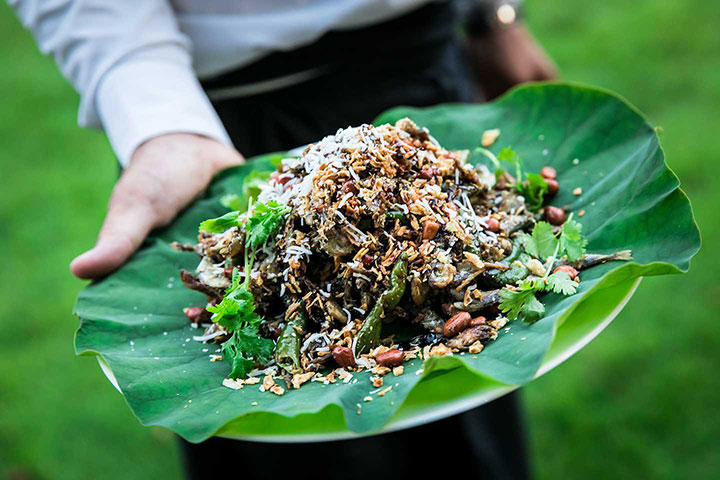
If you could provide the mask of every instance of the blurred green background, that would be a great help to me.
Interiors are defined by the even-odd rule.
[[[720,192],[718,154],[720,147],[720,11],[714,1],[532,1],[526,2],[530,27],[558,64],[563,78],[616,90],[640,108],[659,127],[668,162],[680,178],[693,203],[705,244],[687,275],[646,280],[617,320],[594,342],[568,362],[524,389],[533,466],[538,478],[720,478],[720,377],[715,370],[720,364],[718,252]],[[172,434],[163,429],[140,427],[122,399],[101,374],[94,359],[74,357],[72,339],[77,322],[71,313],[76,294],[84,285],[70,276],[67,266],[72,257],[92,245],[118,170],[104,135],[76,127],[77,96],[48,58],[43,57],[4,1],[0,6],[0,174],[2,192],[0,234],[5,275],[0,293],[0,478],[176,478],[182,474],[179,453]]]

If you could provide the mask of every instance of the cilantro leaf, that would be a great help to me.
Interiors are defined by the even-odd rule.
[[[544,196],[548,189],[547,181],[541,176],[535,173],[528,173],[526,182],[519,182],[515,184],[515,188],[525,199],[529,209],[535,211],[539,210],[542,206],[544,201]]]
[[[212,321],[218,323],[230,332],[238,330],[246,325],[259,325],[262,319],[255,313],[254,296],[250,291],[246,283],[240,283],[240,271],[234,268],[231,286],[226,290],[225,295],[220,303],[206,307],[209,312],[213,313]]]
[[[528,281],[524,281],[520,286],[512,290],[506,287],[502,289],[499,293],[501,299],[499,307],[502,312],[507,314],[507,317],[512,320],[517,318],[523,310],[526,304],[534,305],[533,300],[538,301],[535,297],[535,293],[538,289],[536,287],[535,282]]]
[[[506,162],[515,168],[516,181],[513,187],[518,193],[524,197],[530,210],[536,211],[542,207],[544,200],[544,196],[548,189],[547,181],[543,177],[536,173],[531,173],[523,174],[523,163],[518,154],[509,147],[504,147],[497,155],[498,162]],[[496,174],[496,179],[505,174],[505,170],[497,167]]]
[[[269,236],[273,234],[280,226],[283,222],[285,214],[290,211],[290,207],[280,204],[275,201],[271,201],[266,204],[259,203],[255,205],[253,213],[248,219],[246,226],[246,244],[254,249],[257,248],[266,242]]]
[[[225,342],[222,347],[223,359],[231,365],[231,371],[227,378],[242,378],[251,370],[256,362],[263,363],[268,361],[271,357],[273,352],[274,344],[271,340],[261,337],[258,330],[257,326],[246,326],[234,332],[230,339]]]
[[[563,271],[559,271],[552,274],[547,277],[547,289],[559,294],[568,295],[575,295],[578,284],[575,280],[574,282],[567,273]]]
[[[497,160],[507,162],[516,167],[522,168],[522,162],[520,158],[514,150],[509,146],[508,146],[501,149],[497,156]]]
[[[532,323],[538,320],[543,316],[545,312],[545,308],[543,304],[538,300],[534,294],[529,296],[522,307],[519,314],[518,318],[525,322]]]
[[[236,211],[232,211],[220,217],[203,221],[199,226],[199,230],[211,233],[221,233],[233,227],[241,225],[239,220],[242,212]]]
[[[585,248],[587,244],[587,239],[581,234],[582,225],[569,217],[563,225],[560,236],[560,248],[570,261],[577,261],[582,260],[582,258],[585,253]]]
[[[553,226],[548,223],[543,221],[538,221],[534,227],[531,234],[525,236],[525,249],[528,254],[543,261],[554,254],[558,245],[558,240],[553,232]]]
[[[254,311],[254,297],[244,284],[227,294],[219,304],[207,307],[207,310],[213,314],[212,321],[218,323],[229,331],[234,331],[239,329],[244,325],[256,325],[260,323],[261,319]]]

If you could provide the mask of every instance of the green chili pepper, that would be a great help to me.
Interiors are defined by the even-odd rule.
[[[387,312],[391,312],[397,306],[405,292],[408,263],[406,254],[402,253],[396,262],[390,276],[390,287],[379,298],[375,305],[366,318],[356,338],[355,351],[355,355],[357,356],[367,352],[379,343],[381,333],[382,321]]]
[[[301,368],[300,363],[300,349],[304,333],[307,326],[308,319],[304,303],[297,309],[295,316],[289,319],[276,343],[275,352],[275,357],[277,364],[290,373]]]
[[[386,212],[385,216],[386,220],[398,220],[401,222],[407,221],[407,217],[405,213],[401,211],[388,211],[390,212]]]

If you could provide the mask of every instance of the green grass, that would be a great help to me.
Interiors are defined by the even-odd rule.
[[[534,468],[539,478],[712,478],[720,475],[717,441],[720,435],[720,378],[713,368],[720,364],[720,337],[716,323],[720,309],[720,284],[716,271],[720,255],[712,248],[720,239],[716,212],[720,203],[720,177],[715,171],[720,150],[720,62],[716,7],[710,1],[660,2],[655,0],[532,2],[527,5],[532,29],[561,67],[563,78],[613,89],[628,98],[664,130],[661,137],[669,162],[692,200],[705,244],[688,275],[645,280],[622,314],[597,340],[568,362],[524,389]],[[4,2],[0,6],[0,174],[2,189],[0,236],[4,274],[0,298],[0,478],[22,471],[29,478],[177,478],[181,473],[179,453],[172,435],[165,430],[142,428],[90,358],[74,358],[71,339],[77,323],[70,310],[83,283],[71,277],[66,266],[72,257],[92,245],[117,171],[104,135],[79,129],[75,124],[77,97],[48,58],[42,57]]]

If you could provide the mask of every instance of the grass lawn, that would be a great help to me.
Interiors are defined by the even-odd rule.
[[[711,478],[720,476],[719,433],[720,377],[712,368],[720,364],[720,336],[717,321],[720,305],[720,282],[712,266],[720,265],[720,255],[712,248],[720,239],[717,209],[720,205],[720,176],[715,171],[720,150],[720,60],[719,9],[708,1],[661,2],[656,0],[544,2],[527,0],[530,26],[561,68],[563,79],[598,85],[621,93],[646,113],[653,124],[663,128],[661,139],[668,159],[693,203],[705,244],[688,275],[645,280],[623,312],[599,338],[571,360],[524,389],[534,468],[539,478]],[[71,340],[77,323],[70,310],[83,283],[70,277],[67,266],[72,257],[92,245],[116,174],[115,160],[103,134],[78,129],[75,120],[78,98],[49,59],[41,56],[4,1],[0,6],[0,177],[2,181],[0,237],[6,274],[0,297],[0,478],[22,473],[27,478],[177,478],[181,473],[179,453],[172,434],[163,429],[141,427],[91,359],[74,357]]]

